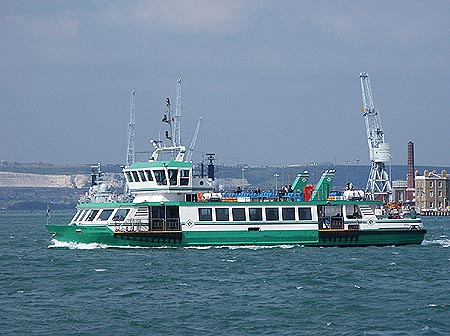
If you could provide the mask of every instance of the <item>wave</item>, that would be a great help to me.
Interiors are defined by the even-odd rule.
[[[99,249],[104,249],[108,247],[107,245],[95,243],[84,243],[66,242],[62,242],[55,239],[51,239],[51,245],[48,246],[48,248],[58,248],[79,249],[84,250]]]
[[[444,247],[450,247],[450,239],[437,239],[433,240],[424,240],[422,243],[422,245],[438,245]]]
[[[51,239],[51,243],[47,248],[59,248],[78,249],[82,250],[101,249],[113,248],[114,249],[175,249],[178,247],[170,246],[157,246],[153,247],[143,246],[112,246],[104,244],[94,243],[86,243],[66,242],[62,242],[55,239]]]

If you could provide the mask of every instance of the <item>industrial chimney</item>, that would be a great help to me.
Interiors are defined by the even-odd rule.
[[[415,197],[414,198],[415,186],[414,164],[414,144],[411,140],[408,143],[408,156],[407,163],[408,167],[407,176],[407,181],[406,198],[407,200],[412,201]]]

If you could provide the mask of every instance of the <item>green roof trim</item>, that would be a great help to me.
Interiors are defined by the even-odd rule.
[[[176,161],[170,160],[172,161],[167,161],[145,162],[137,162],[125,168],[127,170],[139,169],[148,168],[161,168],[165,167],[172,168],[192,168],[192,164],[190,162]]]

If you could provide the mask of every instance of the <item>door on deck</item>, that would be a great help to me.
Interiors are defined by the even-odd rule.
[[[179,206],[167,206],[163,205],[161,206],[151,206],[150,208],[149,215],[150,231],[180,231],[181,229],[179,215]]]
[[[318,206],[319,222],[319,229],[344,229],[344,221],[342,209],[342,205],[324,205],[322,206]]]

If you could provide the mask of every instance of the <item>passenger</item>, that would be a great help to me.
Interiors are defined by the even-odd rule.
[[[417,217],[417,213],[415,209],[415,207],[412,207],[410,211],[410,218],[412,219],[416,219]]]
[[[238,186],[236,190],[237,195],[238,194],[242,193],[242,190],[240,186]]]

